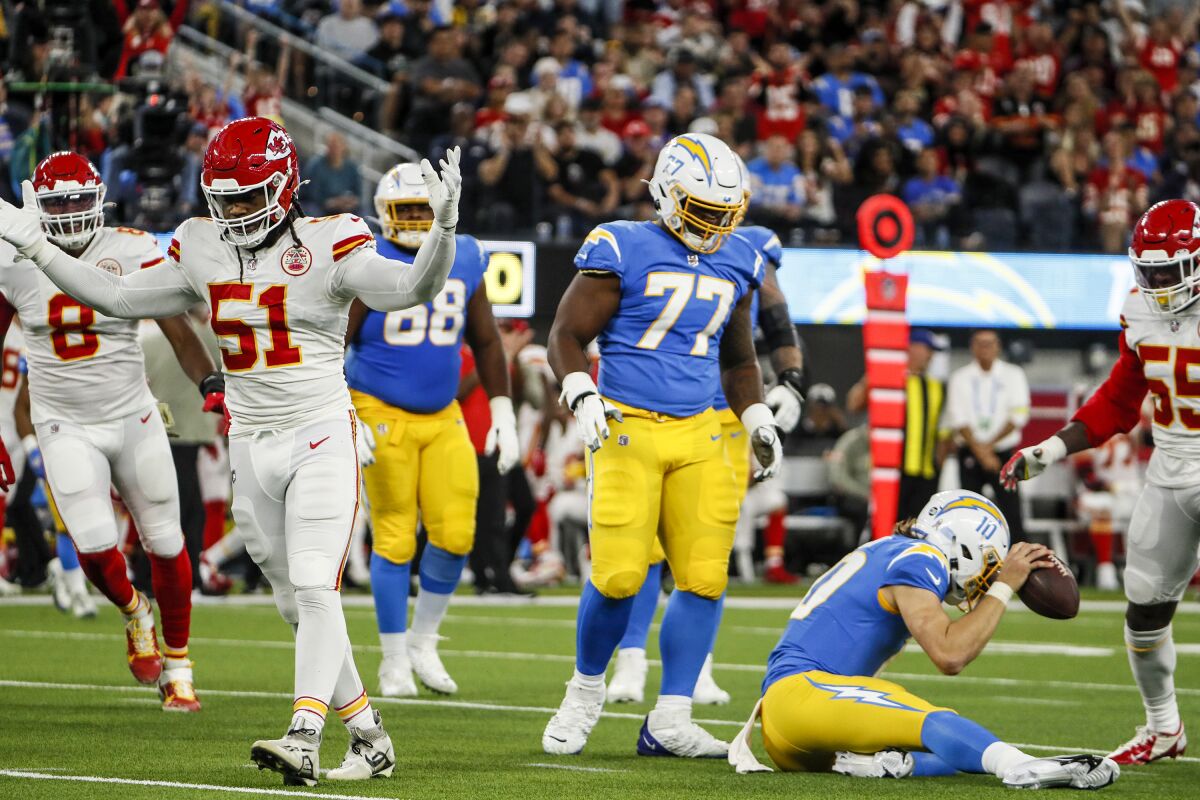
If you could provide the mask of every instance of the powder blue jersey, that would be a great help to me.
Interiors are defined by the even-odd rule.
[[[471,236],[457,234],[455,260],[443,289],[433,301],[400,311],[384,312],[371,310],[363,321],[346,357],[346,376],[350,388],[373,396],[393,406],[415,413],[431,413],[446,407],[455,399],[458,386],[463,335],[470,298],[481,285],[488,265],[488,255],[479,241]],[[405,250],[378,236],[379,254],[411,264],[416,254]]]
[[[771,229],[761,226],[742,226],[737,229],[737,234],[743,237],[755,247],[764,258],[765,263],[778,269],[782,262],[782,246],[778,237]],[[713,409],[722,410],[728,408],[728,404],[725,398],[722,386],[718,377],[716,394],[713,399]],[[757,291],[752,299],[751,312],[752,324],[757,327],[759,304],[759,296]]]
[[[734,307],[747,292],[757,288],[762,278],[765,260],[755,247],[739,235],[733,233],[714,254],[693,252],[671,233],[651,222],[620,221],[599,225],[586,238],[574,260],[579,271],[613,273],[620,281],[621,298],[619,307],[599,337],[600,353],[599,389],[602,395],[624,404],[677,417],[692,416],[712,407],[713,387],[719,383],[719,342]]]
[[[926,589],[943,600],[951,583],[946,557],[935,547],[922,541],[896,534],[869,543],[851,552],[816,581],[793,613],[783,635],[770,656],[762,691],[780,679],[809,670],[817,670],[843,676],[873,676],[904,646],[910,634],[898,610],[889,606],[882,596],[883,587],[895,585],[913,586]]]

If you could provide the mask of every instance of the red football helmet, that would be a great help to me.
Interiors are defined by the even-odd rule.
[[[1154,313],[1173,314],[1189,306],[1199,297],[1200,281],[1197,258],[1200,253],[1200,206],[1190,201],[1175,199],[1160,202],[1151,207],[1139,220],[1133,230],[1129,255],[1134,267],[1135,277],[1141,293]]]
[[[262,242],[271,230],[282,222],[290,211],[299,182],[299,164],[295,145],[283,127],[265,117],[250,117],[227,123],[207,146],[203,162],[201,185],[214,220],[225,239],[236,246],[252,247]],[[228,215],[230,210],[237,211],[236,217]]]
[[[103,223],[103,205],[105,187],[95,166],[85,156],[67,151],[52,153],[39,163],[32,178],[43,227],[49,239],[58,245],[68,249],[79,249],[86,246]]]

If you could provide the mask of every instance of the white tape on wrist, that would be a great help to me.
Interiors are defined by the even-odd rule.
[[[1050,437],[1035,447],[1035,449],[1039,449],[1043,452],[1039,460],[1044,464],[1048,465],[1064,459],[1067,455],[1067,446],[1063,439],[1056,435]]]
[[[1007,607],[1014,594],[1014,590],[1009,584],[999,581],[994,581],[988,590],[985,596],[990,596],[998,600]]]
[[[562,383],[563,390],[559,400],[570,408],[581,395],[589,393],[598,394],[598,389],[588,372],[571,372],[563,378]]]
[[[511,398],[507,396],[497,396],[489,399],[489,405],[493,421],[499,418],[506,420],[515,420],[515,417]]]
[[[760,427],[769,427],[773,429],[777,424],[773,413],[768,406],[763,403],[754,403],[744,410],[740,419],[747,433],[752,434]]]

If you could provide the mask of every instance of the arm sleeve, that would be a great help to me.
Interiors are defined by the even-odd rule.
[[[107,316],[126,319],[149,319],[173,316],[184,312],[201,299],[196,294],[176,261],[172,260],[125,276],[117,276],[74,258],[56,248],[51,258],[42,268],[46,275],[63,291]]]
[[[939,551],[930,544],[914,541],[914,543],[892,559],[884,572],[882,586],[895,585],[911,586],[928,590],[939,597],[944,597],[949,587],[949,573],[944,558]]]
[[[1118,433],[1127,433],[1137,425],[1140,419],[1140,408],[1148,389],[1140,359],[1128,344],[1124,329],[1119,338],[1120,357],[1106,380],[1101,386],[1076,413],[1072,419],[1084,426],[1090,446],[1098,446]]]
[[[455,259],[456,245],[454,229],[447,229],[435,223],[419,249],[411,265],[389,259],[376,252],[374,237],[360,218],[347,216],[333,246],[334,268],[331,272],[330,293],[336,297],[348,298],[357,297],[373,310],[386,311],[399,310],[432,300],[443,287]]]

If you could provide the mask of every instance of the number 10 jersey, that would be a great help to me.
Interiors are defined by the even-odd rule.
[[[30,261],[5,242],[0,242],[0,290],[17,312],[25,335],[32,420],[37,424],[60,420],[84,424],[99,423],[122,418],[155,403],[146,381],[143,355],[137,337],[138,321],[107,317],[64,293]],[[127,275],[163,262],[163,256],[153,235],[129,228],[100,228],[80,257],[82,261],[118,275]]]

